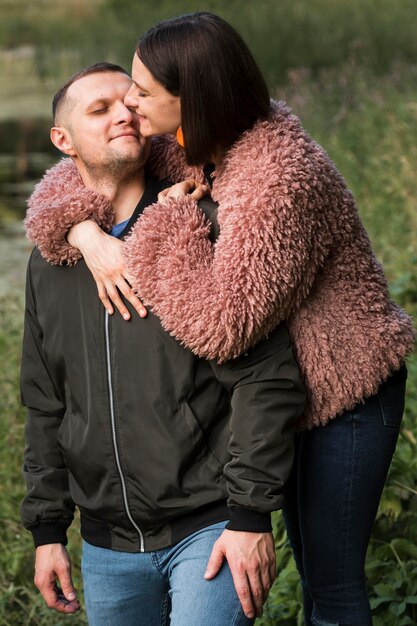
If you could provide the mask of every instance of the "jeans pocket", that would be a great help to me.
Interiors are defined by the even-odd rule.
[[[406,374],[405,366],[395,373],[386,381],[381,385],[377,395],[381,409],[384,424],[386,427],[398,430],[400,427],[404,410],[405,402]]]

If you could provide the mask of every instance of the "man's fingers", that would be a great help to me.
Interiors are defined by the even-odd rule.
[[[81,607],[76,599],[69,601],[61,591],[56,587],[54,578],[52,577],[39,575],[35,577],[35,583],[38,588],[48,607],[62,613],[74,613]]]
[[[252,600],[255,607],[256,614],[259,618],[262,614],[263,605],[269,591],[269,587],[265,588],[262,579],[259,569],[257,569],[252,572],[247,573]]]
[[[249,584],[248,579],[245,572],[243,567],[239,568],[231,569],[234,585],[243,610],[246,616],[250,619],[254,617],[256,613],[255,606],[253,601]],[[240,569],[242,571],[237,571]]]
[[[266,544],[266,548],[264,556],[263,564],[261,567],[261,574],[269,576],[269,588],[271,588],[276,578],[277,574],[276,559],[275,544],[272,536],[270,535]]]
[[[265,602],[267,598],[269,592],[273,584],[274,580],[274,579],[271,575],[271,571],[269,566],[267,567],[261,568],[260,573],[262,587],[264,591],[264,597],[263,601]]]
[[[59,612],[67,614],[74,613],[80,609],[80,605],[78,600],[68,601],[62,591],[58,588],[56,588],[55,593],[55,600],[54,604],[48,606],[53,609]]]
[[[35,571],[35,576],[34,581],[48,607],[62,613],[75,613],[80,607],[76,597],[71,577],[71,564],[69,556],[62,543],[41,545],[36,548]],[[62,591],[56,584],[57,578],[65,591]]]
[[[57,570],[57,573],[62,592],[66,600],[69,602],[76,600],[76,596],[73,584],[71,577],[71,574],[68,568],[66,568],[61,571]]]
[[[259,561],[259,575],[264,594],[263,602],[265,602],[276,577],[276,565],[275,546],[267,544],[260,546]]]
[[[276,558],[275,551],[270,557],[269,564],[268,568],[265,568],[265,571],[268,571],[269,575],[270,583],[270,588],[271,588],[276,578],[277,574],[276,562]]]
[[[225,558],[221,545],[216,542],[214,545],[209,559],[204,577],[207,581],[215,577],[219,571]]]
[[[71,600],[68,599],[68,594],[65,594],[62,589],[57,586],[55,586],[56,601],[55,605],[51,607],[60,612],[67,613],[73,613],[79,610],[80,606],[79,602],[75,597]],[[75,592],[73,592],[74,596],[75,596]]]
[[[48,607],[51,608],[56,604],[57,599],[57,595],[55,589],[55,580],[53,574],[50,575],[45,572],[36,572],[34,582],[37,588],[38,588]]]
[[[276,561],[275,546],[271,537],[271,541],[266,543],[262,550],[262,556],[259,565],[259,574],[261,583],[263,590],[263,602],[264,604],[272,587],[276,577]]]
[[[261,616],[264,603],[275,578],[275,548],[272,533],[255,533],[240,531],[233,531],[225,529],[221,537],[223,549],[229,565],[236,591],[246,616],[251,619],[256,615]]]

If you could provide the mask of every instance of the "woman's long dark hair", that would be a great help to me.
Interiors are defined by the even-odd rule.
[[[137,54],[156,80],[162,84],[169,92],[181,98],[181,124],[184,135],[187,161],[192,165],[206,164],[219,150],[228,150],[243,132],[251,127],[257,119],[267,117],[270,107],[269,92],[264,78],[245,42],[229,24],[219,17],[207,12],[197,12],[158,23],[140,38],[137,45]]]

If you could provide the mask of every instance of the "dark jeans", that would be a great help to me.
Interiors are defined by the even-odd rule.
[[[302,432],[297,436],[296,453],[293,471],[287,485],[287,499],[283,512],[288,534],[302,582],[305,619],[306,626],[370,626],[372,621],[365,581],[364,566],[366,551],[385,480],[396,445],[404,407],[404,397],[407,372],[405,366],[380,386],[378,393],[349,411],[345,412],[325,426]]]

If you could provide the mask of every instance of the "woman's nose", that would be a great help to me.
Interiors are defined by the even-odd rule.
[[[139,103],[139,100],[135,93],[134,85],[132,85],[125,96],[124,101],[125,106],[131,108],[137,108]]]

